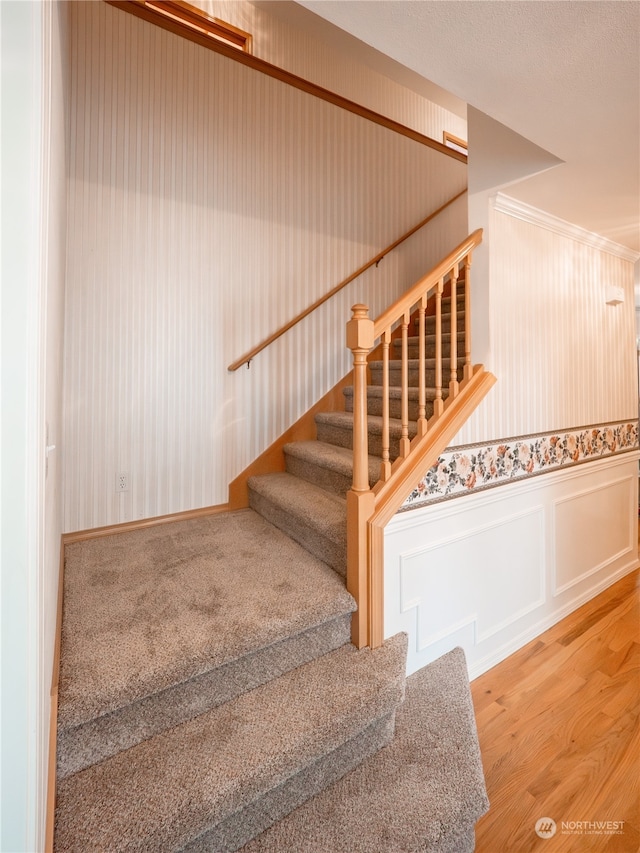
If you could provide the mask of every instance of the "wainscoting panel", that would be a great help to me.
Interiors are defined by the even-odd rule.
[[[638,477],[631,475],[592,486],[585,490],[554,502],[552,519],[555,547],[554,595],[558,595],[623,558],[632,555],[637,545],[637,531],[628,510],[632,504]]]
[[[420,653],[453,632],[472,624],[475,644],[483,643],[542,603],[544,599],[544,560],[540,550],[543,539],[543,509],[538,507],[526,512],[504,517],[491,524],[466,531],[462,536],[452,537],[419,550],[401,554],[400,562],[401,613],[417,608],[417,648]],[[511,541],[530,541],[534,545],[520,558],[516,572],[511,550],[504,545]],[[458,594],[452,599],[440,593],[446,591],[449,577],[455,577]],[[472,559],[474,554],[492,554],[491,560],[484,563]]]
[[[475,493],[396,515],[385,531],[385,637],[405,630],[409,636],[408,672],[413,672],[459,644],[464,648],[472,678],[489,668],[637,566],[637,487],[639,455],[637,451]]]

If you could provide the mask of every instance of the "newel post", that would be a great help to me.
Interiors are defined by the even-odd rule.
[[[352,618],[352,641],[359,649],[369,644],[369,632],[370,582],[369,573],[368,522],[375,508],[375,497],[369,486],[367,412],[367,357],[374,344],[374,325],[368,314],[367,306],[359,304],[352,307],[352,319],[347,323],[346,338],[347,346],[353,354],[353,484],[347,495],[347,588],[357,602],[358,609]]]

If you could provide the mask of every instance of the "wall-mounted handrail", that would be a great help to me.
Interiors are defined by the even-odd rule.
[[[380,262],[383,258],[431,221],[467,192],[466,188],[450,199],[444,204],[434,211],[380,252],[349,276],[280,328],[240,358],[231,363],[228,367],[228,371],[232,372],[251,361],[254,357],[340,291],[370,268]]]

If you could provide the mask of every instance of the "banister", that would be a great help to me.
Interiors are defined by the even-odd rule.
[[[364,645],[379,646],[383,641],[383,587],[384,527],[401,505],[412,485],[435,461],[442,450],[492,387],[496,379],[480,365],[472,366],[470,348],[470,270],[473,251],[482,241],[482,229],[478,229],[463,241],[376,320],[369,320],[367,306],[359,304],[352,307],[353,317],[347,324],[347,345],[354,355],[353,390],[353,484],[347,495],[347,586],[359,604],[357,619],[352,624],[352,641],[359,647]],[[363,366],[366,349],[372,350],[378,339],[382,350],[382,414],[380,428],[381,467],[378,481],[367,490],[362,473],[368,463],[368,439],[363,422],[366,418],[367,373]],[[400,414],[395,413],[394,462],[390,462],[389,347],[396,328],[401,334],[396,343],[400,345]],[[427,419],[426,402],[426,309],[431,295],[435,303],[435,357],[433,361],[433,414]],[[412,315],[418,324],[418,358],[417,417],[410,429],[409,416],[409,361],[408,332]],[[457,347],[457,280],[464,281],[465,331],[464,366],[460,365]],[[451,304],[448,335],[450,343],[447,359],[447,380],[443,380],[443,334],[442,295],[447,281],[451,289]],[[445,383],[447,388],[446,401],[443,392]],[[461,366],[464,374],[459,382]],[[356,416],[356,400],[360,409]]]
[[[395,323],[405,312],[410,310],[420,299],[429,286],[430,281],[434,285],[450,271],[454,265],[460,262],[475,248],[482,242],[483,229],[478,229],[470,235],[444,259],[420,279],[390,307],[374,321],[374,340],[379,338],[385,330]]]
[[[349,276],[264,340],[228,366],[228,371],[233,372],[240,368],[243,364],[247,364],[259,353],[339,292],[371,267],[377,264],[388,254],[412,236],[465,194],[468,190],[465,188],[427,216]]]

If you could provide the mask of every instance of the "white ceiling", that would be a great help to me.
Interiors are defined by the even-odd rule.
[[[564,162],[560,165],[509,187],[508,194],[639,252],[640,248],[640,0],[398,0],[299,0],[301,5],[494,119]],[[390,77],[395,65],[380,57]],[[327,39],[326,22],[314,21]],[[345,35],[333,33],[339,41]]]

